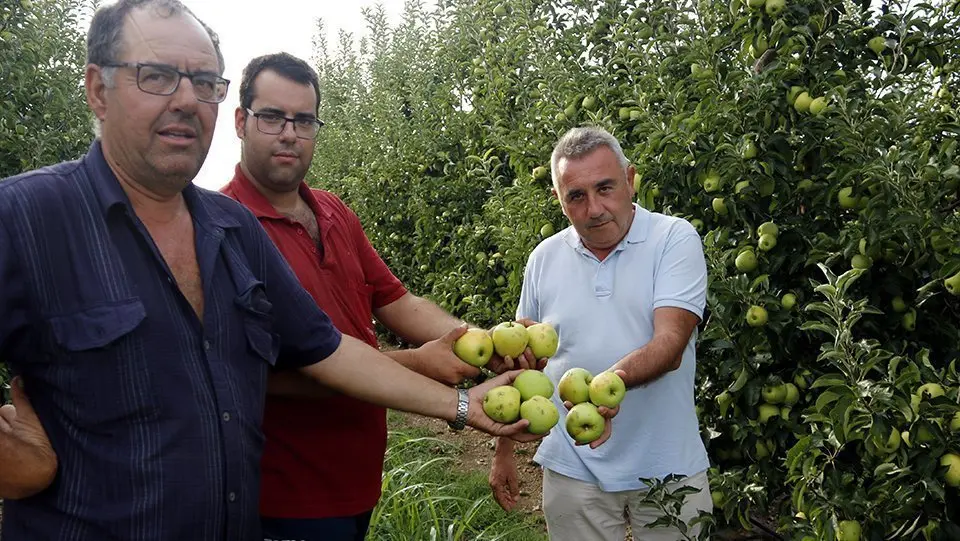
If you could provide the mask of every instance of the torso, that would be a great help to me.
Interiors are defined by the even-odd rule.
[[[320,233],[317,219],[308,204],[299,198],[298,204],[294,210],[290,212],[282,212],[283,215],[299,223],[305,228],[315,244],[320,245]]]
[[[184,212],[171,222],[166,224],[151,224],[143,221],[171,272],[181,292],[189,303],[202,323],[204,310],[203,287],[196,252],[194,229],[192,218],[189,212]]]

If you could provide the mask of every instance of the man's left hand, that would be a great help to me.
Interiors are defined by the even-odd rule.
[[[508,356],[504,357],[499,356],[495,352],[486,366],[486,368],[498,374],[504,373],[509,370],[520,369],[528,369],[543,370],[547,363],[547,358],[536,359],[530,348],[528,346],[524,351],[522,355],[515,359]],[[538,322],[525,318],[516,321],[528,327]]]
[[[596,449],[610,438],[612,431],[612,420],[620,412],[620,405],[615,408],[609,408],[602,406],[597,408],[598,412],[605,418],[605,424],[603,432],[599,438],[587,444],[581,443],[574,443],[578,446],[583,445],[589,445],[591,449]],[[622,370],[618,369],[613,371],[622,378],[626,378],[626,372]],[[564,405],[568,411],[575,405],[570,402],[564,400]]]
[[[453,353],[453,345],[467,330],[467,326],[461,326],[451,330],[438,339],[428,342],[417,348],[416,352],[421,361],[422,369],[417,371],[430,378],[447,385],[456,385],[467,379],[475,378],[481,374],[480,369],[461,360]]]
[[[521,442],[536,441],[546,436],[528,433],[529,421],[522,419],[511,424],[505,424],[494,421],[483,411],[483,402],[485,394],[492,388],[504,385],[511,385],[516,376],[520,374],[522,370],[506,372],[488,380],[482,384],[473,387],[468,391],[469,403],[467,418],[467,425],[492,435],[506,437]]]

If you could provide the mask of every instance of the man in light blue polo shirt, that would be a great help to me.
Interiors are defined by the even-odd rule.
[[[686,522],[712,507],[706,472],[710,464],[699,432],[694,400],[696,330],[705,305],[707,275],[701,240],[693,226],[685,220],[647,211],[632,202],[634,172],[615,137],[598,128],[575,128],[561,138],[552,155],[553,190],[572,226],[539,244],[528,259],[517,317],[554,324],[560,335],[559,349],[544,371],[555,384],[568,369],[581,366],[595,375],[605,370],[623,370],[628,391],[615,418],[610,420],[611,434],[601,446],[580,446],[563,430],[564,420],[542,442],[534,460],[543,467],[543,508],[552,541],[623,541],[628,521],[637,539],[680,539],[676,528],[645,527],[658,518],[656,510],[640,505],[645,487],[640,478],[663,478],[673,473],[684,477],[675,486],[691,486],[700,490],[686,498],[680,517]],[[496,499],[507,510],[517,502],[516,465],[511,441],[499,440],[489,480]]]

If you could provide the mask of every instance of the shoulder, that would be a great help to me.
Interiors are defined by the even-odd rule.
[[[325,190],[314,188],[310,188],[310,192],[321,207],[335,214],[355,215],[355,212],[340,198],[335,194]]]
[[[528,257],[528,267],[535,267],[555,258],[560,257],[568,250],[574,250],[574,247],[578,241],[577,232],[572,226],[568,227],[547,238],[542,241],[533,249]]]
[[[226,194],[221,192],[195,186],[197,197],[214,213],[234,219],[240,223],[242,230],[255,226],[254,231],[257,231],[261,229],[258,221],[252,211],[237,200]]]
[[[683,239],[687,237],[695,237],[699,240],[699,234],[694,226],[687,220],[681,217],[668,215],[656,212],[648,212],[649,216],[649,229],[652,235],[656,237],[670,242]]]
[[[0,180],[0,203],[24,202],[28,200],[35,200],[42,204],[46,202],[51,198],[60,198],[63,194],[66,183],[75,184],[76,175],[86,175],[80,159],[61,163],[29,171]]]

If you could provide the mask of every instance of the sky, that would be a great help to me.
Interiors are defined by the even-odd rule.
[[[198,186],[217,190],[232,178],[235,166],[239,159],[240,147],[233,125],[234,113],[239,104],[239,88],[242,69],[250,59],[263,54],[284,51],[309,61],[313,53],[312,44],[318,17],[324,21],[328,46],[333,47],[338,41],[338,36],[341,29],[354,34],[357,39],[367,31],[360,8],[382,5],[394,25],[399,19],[403,10],[403,0],[360,0],[355,2],[322,0],[182,0],[190,9],[219,35],[225,62],[225,77],[231,81],[227,99],[219,107],[219,115],[211,148],[203,167],[194,181]]]

